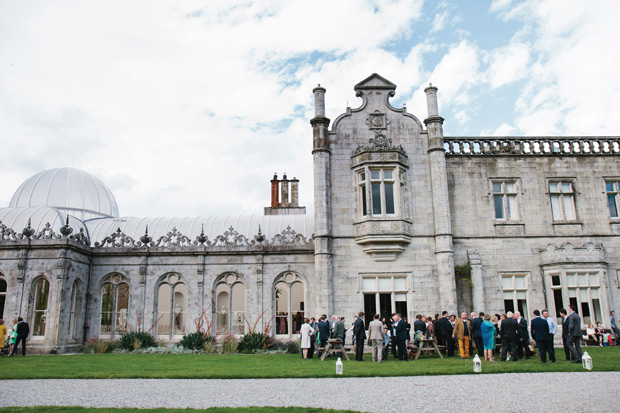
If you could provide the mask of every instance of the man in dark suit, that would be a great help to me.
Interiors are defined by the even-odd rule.
[[[554,353],[549,349],[549,325],[548,321],[540,316],[539,310],[534,310],[535,317],[531,321],[531,332],[532,336],[536,342],[540,354],[541,362],[546,364],[546,354],[549,353],[549,357],[552,363],[556,362]]]
[[[424,335],[425,334],[427,329],[426,324],[422,319],[422,315],[418,314],[416,316],[416,321],[415,321],[413,326],[414,330],[414,335],[417,331],[421,331]]]
[[[29,325],[24,321],[22,317],[18,317],[18,322],[15,328],[16,335],[17,335],[15,342],[12,353],[8,356],[15,356],[18,347],[21,340],[22,346],[22,355],[25,356],[26,354],[26,341],[29,334]]]
[[[406,347],[407,333],[406,326],[404,320],[402,320],[401,315],[397,313],[393,316],[394,322],[394,328],[396,336],[396,343],[398,350],[398,359],[401,361],[407,361],[408,359],[407,351]]]
[[[484,312],[480,312],[477,317],[472,319],[471,326],[471,331],[472,337],[476,347],[478,355],[480,356],[484,354],[484,351],[481,326],[482,326],[483,318],[485,314]]]
[[[574,363],[582,363],[581,356],[582,356],[581,345],[582,332],[581,329],[581,317],[577,314],[575,305],[571,304],[569,307],[569,314],[567,318],[568,322],[568,332],[567,345],[572,355],[573,360],[571,361]]]
[[[364,312],[360,312],[358,315],[358,319],[355,322],[353,329],[353,334],[356,338],[356,354],[355,361],[363,361],[364,346],[366,338],[364,318]]]
[[[568,323],[567,312],[565,309],[561,309],[560,314],[562,318],[562,338],[563,346],[565,353],[566,361],[568,361],[572,360],[572,355],[569,348],[568,347],[567,343],[568,339]]]
[[[518,338],[518,331],[517,333],[518,326],[516,320],[511,317],[513,316],[512,312],[508,312],[506,319],[501,321],[501,326],[500,330],[502,346],[501,357],[501,361],[506,361],[507,357],[507,353],[510,348],[513,362],[518,360],[517,344]]]
[[[326,315],[322,315],[317,325],[318,329],[318,335],[317,339],[318,341],[319,349],[324,349],[326,346],[329,338],[330,328]],[[321,351],[317,352],[317,356],[321,356]]]
[[[513,317],[516,319],[518,326],[518,335],[519,357],[523,357],[524,354],[527,361],[530,358],[532,354],[529,348],[529,338],[528,327],[527,322],[525,318],[521,316],[520,312],[515,312]]]
[[[439,345],[447,346],[448,336],[451,336],[452,331],[452,327],[448,319],[448,314],[447,310],[442,312],[442,317],[438,319],[436,334]]]

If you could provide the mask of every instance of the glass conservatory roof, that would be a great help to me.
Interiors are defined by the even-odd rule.
[[[106,217],[115,218],[119,216],[118,207],[114,196],[108,187],[100,180],[91,174],[75,168],[64,167],[43,171],[26,180],[15,192],[8,207],[18,208],[37,207],[45,206],[55,208],[64,213],[69,214],[83,221],[89,219]]]

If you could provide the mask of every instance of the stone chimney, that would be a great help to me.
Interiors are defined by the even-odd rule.
[[[273,179],[271,181],[271,208],[277,208],[279,205],[279,187],[278,182],[279,184],[277,173],[274,173]]]
[[[299,180],[294,177],[290,182],[290,207],[298,207],[298,186]]]
[[[287,176],[286,172],[285,172],[281,181],[280,182],[280,187],[281,197],[279,206],[284,208],[289,206],[289,179],[288,181]]]

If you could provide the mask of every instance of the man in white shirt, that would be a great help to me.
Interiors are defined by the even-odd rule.
[[[554,336],[557,332],[557,325],[553,317],[550,317],[547,309],[543,309],[542,316],[548,323],[549,327],[549,342],[547,348],[551,358],[555,361],[554,340]]]

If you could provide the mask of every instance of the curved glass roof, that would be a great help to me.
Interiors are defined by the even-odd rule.
[[[86,221],[92,246],[95,242],[99,242],[119,229],[128,236],[138,241],[145,232],[147,225],[149,235],[155,240],[176,228],[178,232],[193,240],[199,235],[204,225],[204,234],[211,240],[222,234],[231,227],[240,234],[252,239],[258,232],[259,225],[263,234],[270,240],[289,226],[298,233],[303,234],[308,240],[314,232],[313,216],[305,215],[236,216],[216,217],[172,217],[138,218],[98,219]]]
[[[26,180],[15,192],[8,207],[20,208],[33,207],[51,207],[73,216],[83,221],[89,219],[106,217],[115,218],[119,216],[118,207],[114,196],[108,187],[100,180],[91,174],[75,168],[64,167],[43,171]]]
[[[48,222],[55,233],[60,234],[59,229],[65,225],[67,215],[55,208],[47,207],[10,208],[0,208],[0,221],[8,227],[19,233],[27,226],[29,218],[31,221],[31,226],[35,231],[35,235],[44,228]],[[87,228],[81,220],[69,215],[69,224],[73,229],[74,234],[78,233],[81,228],[88,234]]]

